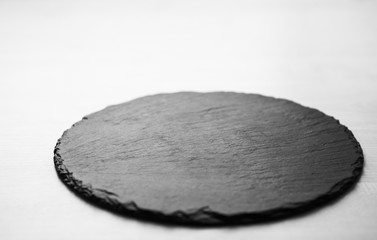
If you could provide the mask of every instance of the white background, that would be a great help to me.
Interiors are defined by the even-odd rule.
[[[143,0],[127,1],[34,1],[0,0],[0,239],[269,239],[273,238],[298,239],[374,239],[377,233],[377,1],[324,0],[248,1],[233,0],[147,1]],[[304,216],[274,223],[234,228],[212,229],[189,229],[181,227],[167,227],[120,217],[87,204],[70,192],[57,178],[53,164],[53,148],[61,133],[85,115],[111,105],[149,94],[182,91],[213,91],[218,90],[248,92],[290,99],[307,106],[317,108],[335,117],[350,128],[360,142],[364,151],[366,163],[362,179],[353,191],[336,203]]]

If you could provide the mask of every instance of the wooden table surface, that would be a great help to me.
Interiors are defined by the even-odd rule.
[[[300,0],[274,1],[90,1],[16,1],[0,1],[0,239],[304,239],[375,239],[377,227],[377,1]],[[153,93],[184,91],[222,91],[220,90],[256,93],[289,99],[320,110],[338,119],[352,130],[363,149],[366,163],[361,180],[351,192],[335,203],[306,215],[273,223],[221,229],[194,229],[162,226],[117,216],[87,204],[69,191],[58,179],[53,164],[53,148],[61,133],[85,115],[111,105]]]

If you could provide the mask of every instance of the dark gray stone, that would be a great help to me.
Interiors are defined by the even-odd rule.
[[[152,220],[183,224],[206,225],[236,224],[266,221],[302,212],[319,206],[341,195],[357,181],[362,170],[363,156],[361,148],[351,132],[336,120],[317,110],[305,107],[290,101],[257,95],[226,92],[206,93],[183,92],[172,94],[163,94],[144,97],[125,103],[108,107],[101,111],[88,115],[64,133],[55,148],[55,165],[59,176],[67,186],[82,197],[102,207],[121,214]]]

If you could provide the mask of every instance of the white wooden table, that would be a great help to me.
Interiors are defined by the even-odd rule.
[[[0,239],[274,239],[375,239],[377,232],[377,1],[319,1],[236,1],[89,1],[16,1],[0,1]],[[234,228],[210,229],[190,229],[182,227],[168,227],[120,217],[87,204],[69,191],[57,178],[52,159],[54,145],[65,129],[85,115],[111,105],[149,94],[182,91],[214,91],[219,90],[249,92],[290,99],[307,106],[313,107],[335,117],[351,129],[362,146],[366,161],[363,176],[353,191],[336,203],[306,215],[273,223]]]

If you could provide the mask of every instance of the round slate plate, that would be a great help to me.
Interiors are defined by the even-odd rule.
[[[206,225],[236,224],[266,221],[299,213],[323,204],[342,194],[358,180],[363,164],[362,150],[351,132],[336,120],[317,110],[305,107],[290,101],[257,95],[226,92],[206,93],[183,92],[172,94],[163,94],[145,97],[121,104],[108,107],[85,117],[64,133],[56,145],[54,159],[57,172],[62,181],[77,194],[97,205],[121,214],[152,220],[183,224]]]

